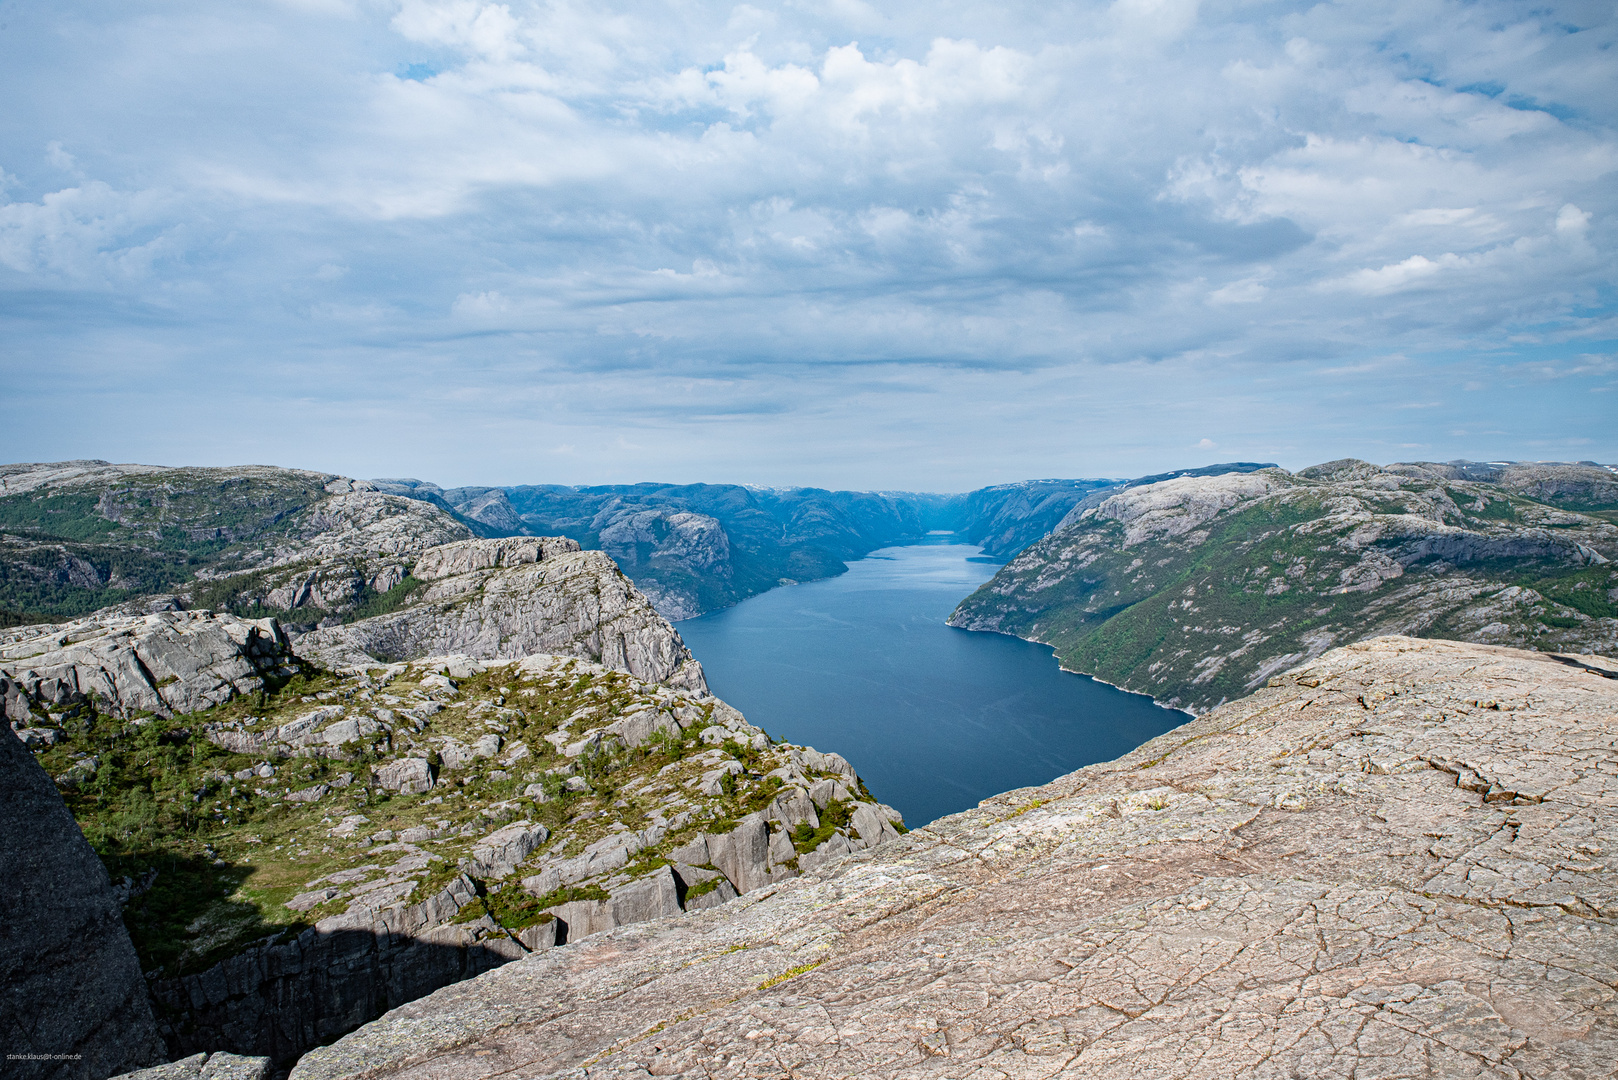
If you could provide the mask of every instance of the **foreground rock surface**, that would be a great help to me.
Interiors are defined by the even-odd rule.
[[[527,958],[404,1007],[299,1061],[291,1078],[676,1075],[763,1076],[1409,1077],[1609,1077],[1618,1048],[1618,663],[1593,657],[1559,658],[1503,648],[1391,637],[1340,648],[1116,760],[985,802],[981,807],[739,898],[718,911],[626,927]]]
[[[0,732],[0,897],[0,1042],[6,1055],[4,1075],[15,1080],[50,1078],[94,1080],[165,1059],[134,949],[121,921],[121,910],[103,866],[81,834],[49,778],[20,740]]]
[[[298,653],[336,666],[357,667],[451,653],[486,659],[542,653],[570,655],[598,662],[646,680],[706,693],[702,671],[677,633],[605,553],[580,551],[577,542],[559,537],[463,541],[432,548],[416,559],[413,575],[428,583],[403,610],[303,635],[297,642]]]

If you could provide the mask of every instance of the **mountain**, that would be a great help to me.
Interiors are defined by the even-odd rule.
[[[293,630],[329,625],[394,608],[411,589],[405,578],[414,556],[432,546],[488,533],[487,527],[429,502],[380,492],[372,485],[331,474],[258,466],[226,468],[175,468],[76,461],[0,466],[0,625],[71,618],[121,603],[132,613],[156,606],[220,609],[251,617],[280,616]]]
[[[1339,649],[1116,760],[1002,796],[713,911],[628,926],[534,955],[414,1002],[299,1060],[289,1080],[365,1080],[680,1076],[1229,1078],[1236,1077],[1608,1077],[1618,1049],[1612,958],[1618,954],[1618,791],[1610,729],[1618,698],[1613,662],[1435,641],[1388,637]]]
[[[1273,467],[1136,484],[1074,507],[1053,533],[1026,549],[957,608],[949,623],[968,629],[997,631],[1052,644],[1063,665],[1196,712],[1244,695],[1270,676],[1340,644],[1379,634],[1402,633],[1546,649],[1611,652],[1618,638],[1618,474],[1591,463],[1406,463],[1382,467],[1347,459],[1293,473]]]
[[[590,487],[543,486],[442,488],[416,479],[371,480],[378,490],[433,502],[483,526],[512,534],[563,535],[611,556],[666,617],[679,620],[721,608],[780,585],[820,579],[842,573],[847,563],[886,545],[917,539],[930,531],[952,531],[994,556],[1009,556],[1045,534],[1087,495],[1123,484],[1112,480],[1037,480],[985,488],[959,496],[906,492],[849,492],[807,488],[769,489],[732,485],[637,484]]]

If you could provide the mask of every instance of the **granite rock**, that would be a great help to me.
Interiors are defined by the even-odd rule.
[[[1618,1046],[1618,663],[1442,641],[1384,637],[1334,650],[1116,760],[1013,793],[695,915],[635,924],[525,959],[405,1006],[298,1061],[291,1080],[522,1077],[768,1076],[1227,1077],[1610,1077]]]
[[[5,678],[6,717],[25,706],[21,694],[37,708],[68,708],[93,697],[99,710],[123,716],[144,710],[165,716],[196,711],[263,688],[266,675],[291,674],[295,663],[287,639],[275,619],[247,620],[224,614],[175,611],[139,616],[92,617],[63,624],[36,624],[0,631],[0,678]]]
[[[460,542],[424,552],[415,563],[431,580],[405,609],[300,636],[295,645],[301,655],[348,669],[453,653],[484,660],[544,653],[583,657],[648,680],[695,692],[707,692],[701,669],[677,633],[604,553],[580,550],[566,538],[522,538]]]
[[[6,1055],[4,1074],[9,1080],[93,1080],[164,1061],[167,1056],[152,1015],[136,954],[122,920],[122,909],[103,865],[83,837],[53,783],[20,740],[0,735],[0,1043]]]

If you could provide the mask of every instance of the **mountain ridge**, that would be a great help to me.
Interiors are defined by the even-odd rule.
[[[1557,650],[1611,651],[1618,642],[1618,524],[1618,477],[1608,467],[1561,464],[1400,463],[1384,467],[1346,458],[1293,473],[1274,468],[1204,477],[1188,476],[1128,487],[1080,507],[1056,531],[1027,548],[956,608],[950,626],[1008,633],[1053,645],[1063,666],[1195,712],[1248,693],[1270,675],[1347,641],[1392,632]],[[1545,499],[1583,508],[1573,512]]]

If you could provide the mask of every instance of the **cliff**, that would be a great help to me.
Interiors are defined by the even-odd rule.
[[[224,1052],[286,1061],[408,1000],[558,943],[618,925],[720,905],[830,859],[898,835],[899,815],[875,802],[841,756],[775,742],[702,687],[699,668],[689,659],[665,666],[674,683],[650,681],[576,657],[546,654],[478,660],[464,654],[388,664],[369,658],[345,675],[319,669],[290,654],[277,626],[195,611],[11,630],[22,661],[0,671],[0,697],[17,736],[4,742],[34,772],[69,830],[64,801],[114,878],[136,952],[125,957],[135,988],[151,993],[168,1053],[209,1074],[241,1064],[186,1056]],[[415,563],[431,584],[496,578],[559,563],[595,580],[606,574],[633,600],[656,649],[619,648],[632,659],[665,659],[678,638],[600,553],[578,553],[571,541],[521,539],[456,544],[430,550]],[[57,920],[76,928],[74,906],[45,887],[13,898],[15,938],[52,947]],[[9,835],[33,843],[27,807],[6,807]],[[54,858],[64,839],[47,834],[38,853]],[[128,949],[116,901],[104,913]],[[528,606],[528,632],[542,632],[546,615]],[[36,877],[21,856],[6,863],[30,883]],[[93,950],[111,948],[113,929],[99,927]],[[64,947],[47,972],[86,952]],[[95,897],[78,875],[61,886]],[[561,611],[575,629],[591,612]]]
[[[960,605],[950,625],[1012,634],[1051,644],[1064,666],[1197,712],[1251,691],[1270,675],[1346,642],[1385,633],[1433,636],[1541,649],[1611,652],[1618,644],[1618,524],[1618,477],[1605,468],[1582,465],[1377,465],[1342,460],[1292,474],[1272,468],[1214,476],[1190,475],[1139,485],[1076,506],[1052,534],[1027,549]]]
[[[6,1055],[4,1075],[15,1080],[94,1080],[164,1060],[164,1049],[155,1026],[136,954],[121,921],[121,906],[104,869],[67,810],[50,779],[19,740],[0,731],[0,860],[0,1042]]]
[[[299,1060],[290,1080],[683,1075],[842,1077],[948,1075],[1134,1077],[1608,1076],[1618,1053],[1618,750],[1618,666],[1609,660],[1395,637],[1338,648],[1118,760],[1014,793],[699,914],[623,927],[521,960],[408,1005]]]
[[[302,654],[334,666],[357,667],[455,653],[487,659],[553,652],[597,661],[643,679],[698,691],[707,690],[701,669],[677,634],[605,553],[580,551],[576,542],[563,538],[513,538],[500,540],[469,540],[428,549],[413,561],[412,579],[425,583],[397,611],[302,635],[296,645]]]

